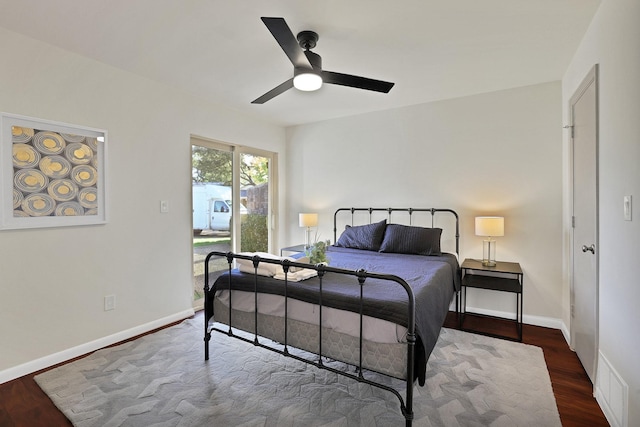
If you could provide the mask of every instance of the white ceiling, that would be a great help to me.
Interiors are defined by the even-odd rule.
[[[0,26],[113,66],[166,84],[259,119],[287,126],[539,83],[560,80],[601,0],[404,0],[393,2],[386,0],[6,0],[0,0]],[[315,52],[323,56],[323,69],[394,82],[394,88],[387,94],[325,84],[318,92],[305,93],[292,89],[262,105],[252,105],[251,101],[291,77],[294,68],[261,20],[261,16],[284,17],[295,36],[300,30],[315,30],[320,36]]]

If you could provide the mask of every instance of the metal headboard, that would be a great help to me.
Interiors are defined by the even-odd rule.
[[[334,242],[337,241],[337,232],[338,214],[350,213],[351,217],[350,225],[354,226],[354,214],[357,212],[369,212],[369,223],[372,223],[373,215],[374,212],[387,212],[387,222],[392,224],[392,213],[407,213],[409,225],[412,225],[413,215],[417,213],[431,213],[431,227],[434,227],[434,216],[438,213],[442,213],[452,215],[455,217],[455,240],[456,254],[459,254],[459,240],[460,236],[459,229],[459,218],[457,213],[453,209],[431,208],[356,208],[353,207],[349,208],[340,208],[335,211],[334,216]]]

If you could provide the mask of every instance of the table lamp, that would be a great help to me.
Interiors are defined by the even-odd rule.
[[[475,234],[478,236],[488,237],[483,240],[483,252],[482,265],[491,267],[496,266],[496,260],[495,256],[496,252],[496,241],[491,238],[494,237],[504,236],[504,218],[495,216],[475,217]]]
[[[311,246],[310,238],[311,228],[317,226],[318,222],[318,213],[299,213],[299,227],[306,227],[306,236],[305,247],[308,248]]]

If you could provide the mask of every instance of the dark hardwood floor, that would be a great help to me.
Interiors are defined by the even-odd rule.
[[[610,426],[593,395],[593,387],[577,356],[569,347],[560,330],[540,327],[524,324],[523,329],[523,343],[537,346],[542,348],[549,373],[561,420],[564,427],[581,427]],[[507,321],[486,316],[467,314],[465,318],[464,328],[478,330],[488,334],[501,335],[517,339],[517,331],[514,322]],[[450,312],[445,321],[445,327],[458,329],[458,318],[454,312]]]
[[[561,332],[557,330],[528,325],[523,326],[523,343],[542,347],[548,368],[554,393],[563,426],[609,426],[592,393],[592,386],[575,353],[570,350]],[[37,372],[0,385],[0,427],[51,427],[72,425],[37,385],[33,378]],[[464,323],[465,328],[479,329],[489,333],[517,337],[513,323],[496,319],[468,314]],[[444,327],[457,328],[457,318],[454,312],[448,315]],[[203,316],[200,312],[195,316]]]

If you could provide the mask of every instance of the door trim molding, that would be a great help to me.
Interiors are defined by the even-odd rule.
[[[575,216],[575,201],[574,196],[575,192],[574,171],[574,140],[573,136],[574,116],[574,106],[581,98],[589,87],[593,84],[595,85],[595,111],[596,115],[595,132],[595,145],[596,155],[595,164],[596,184],[595,229],[596,264],[595,268],[596,272],[595,283],[596,289],[595,320],[596,324],[595,337],[595,347],[594,351],[596,355],[594,370],[594,391],[596,386],[595,382],[598,372],[597,356],[599,352],[599,261],[600,257],[599,232],[599,77],[599,67],[596,63],[586,75],[569,100],[569,128],[571,129],[569,149],[569,189],[571,204],[571,213],[572,217],[570,231],[570,267],[569,272],[570,294],[570,312],[569,316],[570,346],[573,350],[575,346],[575,329],[573,323],[574,289],[575,248],[575,226],[573,220]]]

